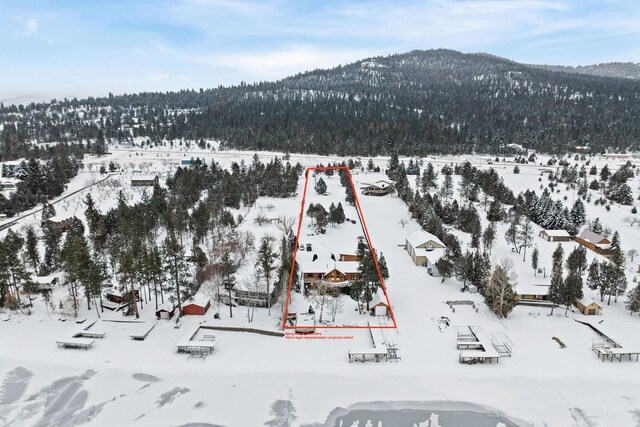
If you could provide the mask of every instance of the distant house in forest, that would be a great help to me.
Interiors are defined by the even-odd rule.
[[[361,187],[361,191],[363,195],[382,196],[393,193],[394,189],[393,183],[385,180],[379,180],[374,183],[370,184],[366,184],[365,186]]]
[[[135,187],[140,186],[150,186],[152,187],[159,184],[159,177],[156,175],[138,175],[131,178],[131,186]]]
[[[202,295],[199,294],[187,301],[182,304],[182,315],[205,315],[209,308],[211,304],[210,299]]]
[[[519,283],[514,290],[516,294],[515,298],[517,302],[526,302],[547,301],[550,285],[536,284],[527,284]]]
[[[579,235],[575,237],[575,241],[585,247],[593,251],[603,255],[610,255],[611,241],[607,237],[593,232],[586,227]]]
[[[591,152],[591,148],[588,146],[576,146],[575,148],[575,152],[578,154],[588,154]]]
[[[176,307],[171,303],[166,302],[168,303],[161,304],[156,311],[156,317],[158,320],[163,319],[167,320],[171,319],[174,315]]]
[[[406,237],[405,248],[411,257],[416,266],[426,266],[430,275],[435,276],[440,276],[435,264],[444,253],[446,247],[442,241],[432,234],[422,230],[419,230]]]
[[[273,304],[276,298],[276,290],[273,286],[270,295],[265,291],[244,289],[236,287],[232,292],[233,295],[231,303],[235,306],[239,305],[243,305],[259,307],[267,307],[267,303],[269,300],[271,305]],[[229,304],[229,298],[223,294],[222,299],[225,304]]]
[[[105,296],[106,300],[119,304],[131,299],[130,298],[131,292],[129,291],[124,292],[124,293],[114,289],[110,289],[105,292]],[[139,291],[138,289],[134,289],[134,295],[136,296],[136,300],[138,301],[140,300]]]
[[[583,315],[600,315],[603,307],[592,299],[587,299],[585,298],[580,300],[576,301],[575,306],[580,310]]]
[[[539,232],[539,236],[544,239],[551,242],[563,242],[570,241],[571,237],[569,233],[565,230],[543,230]]]
[[[46,219],[41,222],[41,228],[51,228],[59,230],[64,232],[71,228],[75,217],[70,217],[66,218],[55,216]]]

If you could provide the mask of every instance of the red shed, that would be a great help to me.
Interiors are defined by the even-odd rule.
[[[207,312],[210,307],[210,299],[201,295],[196,295],[195,297],[185,302],[182,306],[182,315],[203,315]]]

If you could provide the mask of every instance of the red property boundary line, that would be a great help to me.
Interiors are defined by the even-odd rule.
[[[328,166],[326,167],[317,167],[307,168],[305,174],[305,182],[299,218],[293,258],[291,269],[284,314],[282,326],[284,330],[290,329],[294,330],[300,328],[308,328],[308,326],[291,326],[287,325],[287,316],[292,287],[295,263],[299,246],[299,240],[304,212],[305,202],[309,179],[309,175],[311,171],[337,170],[346,170],[349,181],[353,191],[356,205],[356,210],[363,228],[369,249],[371,251],[374,262],[390,314],[393,324],[384,326],[380,325],[366,326],[361,325],[351,326],[341,326],[337,325],[329,326],[316,326],[315,329],[397,329],[397,325],[393,311],[388,296],[385,283],[382,277],[378,263],[377,256],[373,247],[361,207],[358,198],[356,189],[348,166]]]

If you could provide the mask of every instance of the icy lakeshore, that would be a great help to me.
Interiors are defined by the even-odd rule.
[[[584,297],[601,303],[602,314],[586,316],[576,307],[557,306],[551,316],[549,306],[517,305],[505,320],[491,312],[480,293],[461,292],[462,284],[455,278],[432,277],[425,267],[415,265],[406,248],[407,236],[422,229],[396,194],[380,197],[357,194],[373,247],[386,259],[390,276],[385,282],[398,329],[383,331],[385,340],[397,343],[399,361],[349,362],[352,350],[376,348],[376,337],[367,329],[322,329],[323,325],[366,325],[387,317],[360,310],[347,293],[333,321],[328,310],[313,334],[305,335],[282,329],[283,308],[276,303],[270,313],[263,307],[235,306],[232,319],[227,305],[217,302],[203,286],[198,295],[211,298],[211,308],[202,315],[185,315],[178,322],[157,316],[153,302],[145,300],[139,319],[106,309],[101,315],[82,298],[77,319],[52,310],[40,295],[35,295],[31,314],[5,310],[0,313],[0,426],[163,426],[440,427],[640,427],[640,363],[631,358],[600,360],[592,349],[601,338],[597,329],[611,333],[627,348],[640,348],[640,316],[625,309],[622,295],[616,302],[601,301],[597,291],[584,287]],[[143,189],[130,186],[132,175],[158,173],[162,182],[177,169],[176,163],[188,156],[202,156],[227,168],[235,161],[252,162],[253,152],[141,152],[115,149],[104,159],[88,159],[88,168],[71,183],[65,195],[98,180],[97,167],[113,160],[125,168],[109,182],[80,191],[56,205],[57,215],[85,218],[83,200],[90,191],[101,213],[117,205],[118,190],[131,205],[143,198]],[[490,256],[493,264],[506,257],[513,260],[520,285],[535,286],[548,285],[552,254],[559,244],[539,237],[542,228],[534,224],[533,235],[543,273],[538,273],[504,239],[509,224],[497,221],[497,239]],[[279,237],[280,229],[270,222],[258,225],[257,217],[299,216],[304,179],[301,175],[296,196],[281,199],[260,197],[252,208],[230,209],[234,216],[243,215],[237,231]],[[460,364],[460,349],[456,347],[460,328],[483,330],[487,337],[507,336],[513,345],[511,355],[492,363]],[[515,194],[547,184],[546,157],[540,156],[538,164],[521,165],[518,175],[509,159],[495,164],[477,155],[469,159],[482,171],[493,167]],[[304,214],[301,237],[317,251],[354,251],[362,228],[353,222],[326,226],[326,233],[314,233],[314,224]],[[631,206],[586,204],[587,220],[599,218],[603,226],[620,232],[623,251],[640,250],[640,227],[624,221]],[[325,204],[341,201],[347,217],[358,218],[354,207],[347,204],[338,177],[326,177],[327,195],[310,194],[309,202]],[[352,175],[357,189],[387,177],[384,173],[359,170]],[[292,154],[291,161],[310,167],[345,159]],[[319,301],[294,289],[291,306],[300,312]],[[181,344],[213,349],[205,358],[192,358],[177,350]],[[551,197],[570,205],[575,192],[561,184]],[[424,158],[439,170],[444,164],[463,163],[467,157]],[[18,233],[41,222],[38,214],[22,218],[14,228]],[[251,258],[238,272],[240,284],[255,273],[255,259]],[[637,260],[627,262],[625,273],[631,290],[637,276]],[[57,303],[68,295],[67,286],[57,286],[50,297]],[[601,169],[607,162],[614,171],[620,164],[595,156],[591,164]],[[464,247],[470,244],[472,235],[454,230]],[[560,242],[566,255],[579,245],[574,241]],[[484,229],[489,224],[482,204],[476,203]],[[460,200],[458,175],[453,176],[454,199]],[[316,262],[306,247],[300,261]],[[629,180],[636,199],[639,176]],[[604,257],[588,250],[587,262]],[[263,162],[281,153],[259,153]],[[376,157],[375,164],[384,168],[389,159]],[[83,348],[64,348],[65,343]]]

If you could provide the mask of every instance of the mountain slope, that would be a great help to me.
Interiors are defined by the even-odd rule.
[[[553,71],[557,71],[570,73],[583,74],[604,77],[614,77],[638,80],[640,80],[640,63],[626,63],[615,62],[611,63],[607,63],[576,67],[566,66],[543,65],[533,66]]]
[[[127,140],[139,135],[157,143],[166,139],[185,139],[215,138],[223,140],[226,146],[256,150],[265,149],[326,154],[333,153],[364,156],[387,153],[394,150],[407,154],[482,152],[502,152],[510,142],[549,152],[563,152],[575,145],[591,145],[594,149],[639,147],[640,136],[640,81],[551,71],[483,54],[465,54],[448,50],[430,50],[372,58],[327,70],[314,70],[274,82],[167,93],[147,93],[33,105],[20,111],[14,107],[0,108],[0,121],[5,123],[1,141],[9,142],[14,149],[26,140],[92,140],[103,134],[108,139]]]

